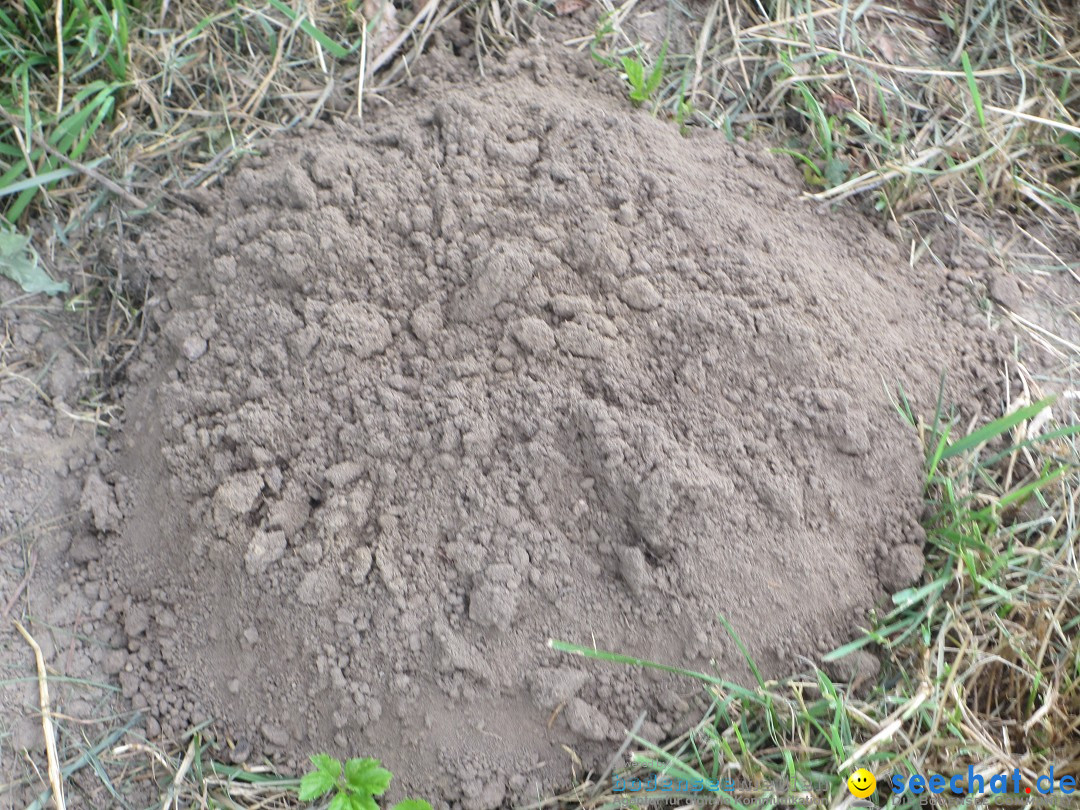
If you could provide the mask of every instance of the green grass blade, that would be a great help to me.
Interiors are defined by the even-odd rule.
[[[1052,404],[1055,399],[1053,395],[1030,405],[1018,409],[1012,413],[1002,417],[976,430],[954,443],[942,453],[942,460],[954,457],[977,447],[1011,430],[1021,423],[1031,418]]]
[[[717,618],[739,649],[759,686],[764,687],[765,681],[761,673],[749,651],[734,628],[723,614],[718,614]]]
[[[725,681],[716,677],[678,667],[661,664],[644,659],[598,650],[553,639],[549,639],[548,646],[555,651],[579,655],[588,658],[614,663],[624,664],[654,669],[684,676],[712,684],[727,685]]]
[[[961,52],[961,61],[967,84],[970,93],[973,101],[980,126],[986,128],[986,121],[981,94],[973,72],[969,57],[966,50]]]
[[[13,183],[0,189],[0,197],[9,196],[31,189],[37,190],[45,186],[79,173],[74,168],[60,168]],[[94,168],[106,161],[108,157],[101,157],[87,164],[89,168]]]
[[[299,23],[299,27],[307,34],[336,58],[341,59],[350,56],[361,44],[362,40],[358,40],[351,48],[345,48],[322,31],[310,21],[305,14]],[[271,5],[294,22],[301,16],[281,0],[267,0]]]

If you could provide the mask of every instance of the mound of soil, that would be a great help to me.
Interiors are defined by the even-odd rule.
[[[682,137],[673,125],[627,107],[584,62],[562,63],[536,50],[520,52],[481,85],[418,81],[358,127],[340,123],[281,140],[200,201],[201,214],[183,214],[140,241],[141,261],[167,291],[154,310],[161,329],[133,371],[121,447],[87,485],[83,504],[108,542],[98,572],[121,595],[128,648],[114,663],[126,694],[170,732],[211,715],[228,717],[237,761],[262,751],[299,762],[314,750],[381,756],[412,790],[475,809],[566,783],[574,754],[602,766],[639,712],[647,711],[646,736],[658,738],[693,717],[696,685],[553,653],[548,638],[739,676],[744,665],[714,616],[725,613],[766,670],[834,647],[885,593],[909,583],[921,572],[920,452],[884,392],[898,381],[930,408],[944,366],[956,396],[972,396],[985,385],[994,345],[944,280],[900,264],[897,249],[868,223],[817,212],[799,199],[799,177],[786,163],[712,133]]]

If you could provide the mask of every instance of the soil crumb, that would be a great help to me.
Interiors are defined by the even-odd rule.
[[[834,648],[887,592],[913,582],[922,567],[920,451],[886,395],[897,383],[929,409],[945,369],[953,400],[973,401],[989,385],[997,345],[958,290],[899,259],[898,250],[867,221],[821,212],[801,200],[798,172],[755,145],[732,144],[716,133],[682,137],[673,124],[630,109],[583,60],[559,60],[535,48],[517,52],[479,84],[419,79],[362,124],[325,125],[273,143],[187,213],[141,238],[136,251],[162,293],[152,310],[161,329],[134,366],[125,399],[126,425],[85,490],[86,514],[107,542],[95,572],[119,595],[128,658],[118,669],[124,694],[168,734],[211,716],[225,717],[237,762],[268,754],[298,766],[315,751],[381,757],[411,793],[477,810],[566,785],[576,756],[603,767],[638,714],[646,711],[645,736],[658,739],[697,718],[696,684],[554,653],[549,638],[741,677],[741,657],[714,617],[723,612],[768,672]]]

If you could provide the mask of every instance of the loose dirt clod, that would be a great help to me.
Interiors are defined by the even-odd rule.
[[[661,737],[694,712],[695,685],[559,656],[544,644],[552,637],[685,666],[743,673],[740,655],[713,617],[725,613],[767,671],[796,654],[815,656],[839,643],[884,592],[920,574],[920,453],[884,393],[898,381],[928,408],[944,367],[955,397],[973,401],[986,384],[995,345],[945,280],[898,263],[897,249],[866,222],[817,213],[799,200],[797,175],[777,159],[712,134],[690,137],[596,89],[588,66],[521,51],[480,86],[435,85],[423,78],[391,108],[372,110],[361,130],[345,124],[284,139],[229,178],[201,215],[183,215],[140,242],[141,261],[157,278],[174,279],[156,310],[162,333],[132,372],[123,445],[104,471],[123,519],[108,545],[108,574],[136,618],[126,692],[170,731],[213,714],[226,715],[240,751],[261,750],[298,761],[315,750],[380,756],[413,791],[479,809],[567,782],[572,748],[587,764],[608,757],[640,711],[648,711],[645,734]],[[101,530],[109,530],[114,506],[97,490],[89,507]]]

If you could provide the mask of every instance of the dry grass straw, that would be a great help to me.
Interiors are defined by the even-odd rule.
[[[38,681],[39,697],[39,708],[46,748],[48,780],[52,791],[52,798],[56,810],[66,810],[66,805],[57,752],[56,739],[50,700],[46,667],[41,648],[38,643],[20,622],[16,620],[12,623],[33,650]]]
[[[199,730],[194,730],[183,740],[161,746],[148,742],[132,729],[133,719],[107,729],[94,744],[84,741],[70,745],[60,771],[67,784],[78,784],[77,794],[87,806],[175,808],[226,808],[230,810],[292,810],[302,805],[295,799],[300,780],[279,776],[269,765],[253,764],[242,767],[224,765],[219,761],[224,752],[208,741]],[[52,790],[39,794],[27,810],[44,810],[51,802]]]
[[[1069,238],[1080,229],[1080,18],[1069,0],[989,0],[981,2],[786,0],[711,0],[701,12],[688,13],[670,5],[665,34],[681,47],[668,49],[669,77],[658,105],[681,120],[686,114],[740,136],[764,135],[801,162],[818,200],[833,201],[859,195],[896,218],[920,209],[962,208],[983,214],[1004,210],[1038,217]],[[643,48],[633,24],[644,3],[629,0],[610,9],[592,48],[603,59]],[[646,47],[655,59],[661,45],[655,33]]]

